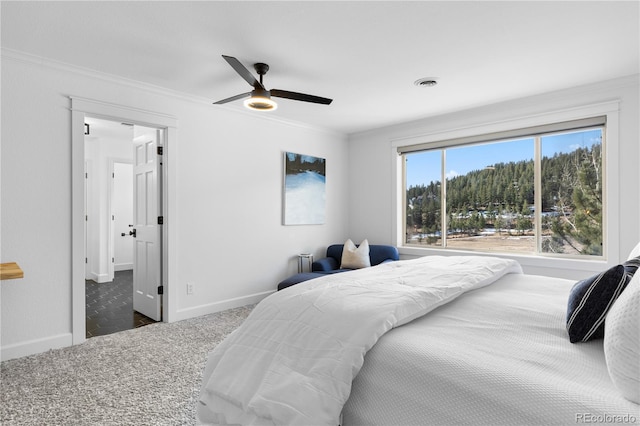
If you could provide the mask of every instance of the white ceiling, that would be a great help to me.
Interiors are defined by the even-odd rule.
[[[3,49],[15,50],[131,79],[215,101],[251,90],[220,55],[236,56],[250,71],[254,62],[267,62],[271,68],[264,81],[266,87],[301,92],[335,99],[329,106],[280,99],[278,110],[264,114],[348,133],[352,133],[382,126],[638,73],[640,44],[640,14],[638,1],[549,1],[514,2],[356,1],[249,2],[245,1],[151,2],[13,2],[1,1],[1,41]],[[412,83],[422,77],[438,77],[439,84],[432,88],[417,87]],[[241,108],[242,101],[210,108]]]

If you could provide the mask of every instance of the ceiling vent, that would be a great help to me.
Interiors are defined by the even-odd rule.
[[[437,85],[438,83],[437,78],[433,77],[425,77],[427,78],[422,78],[415,81],[414,83],[416,86],[423,87],[432,87]]]

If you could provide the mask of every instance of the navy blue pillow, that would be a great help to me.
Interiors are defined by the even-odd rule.
[[[627,270],[624,265],[617,265],[601,273],[576,283],[569,294],[567,317],[567,329],[571,343],[583,342],[604,337],[604,323],[606,314],[629,282],[634,272],[633,265],[629,265]]]

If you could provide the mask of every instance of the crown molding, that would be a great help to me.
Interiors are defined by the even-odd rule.
[[[174,98],[187,102],[235,113],[282,124],[292,127],[301,128],[331,135],[337,137],[343,137],[347,135],[328,128],[315,126],[302,122],[261,114],[253,113],[247,110],[224,105],[213,105],[211,99],[182,92],[124,77],[95,70],[16,50],[2,47],[0,51],[2,60],[10,60],[27,64],[46,67],[53,70],[57,70],[141,90],[150,93]]]
[[[52,69],[71,73],[142,90],[152,93],[176,98],[194,103],[205,104],[210,104],[210,100],[206,98],[188,94],[140,81],[79,66],[11,49],[2,48],[2,60],[8,59],[19,62],[46,67]]]

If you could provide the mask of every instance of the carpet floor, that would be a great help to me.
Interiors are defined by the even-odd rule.
[[[135,329],[89,339],[85,343],[44,353],[2,362],[0,388],[0,422],[3,426],[18,425],[195,425],[196,405],[207,355],[223,338],[237,328],[249,314],[253,306],[247,306],[174,323],[158,323]]]

